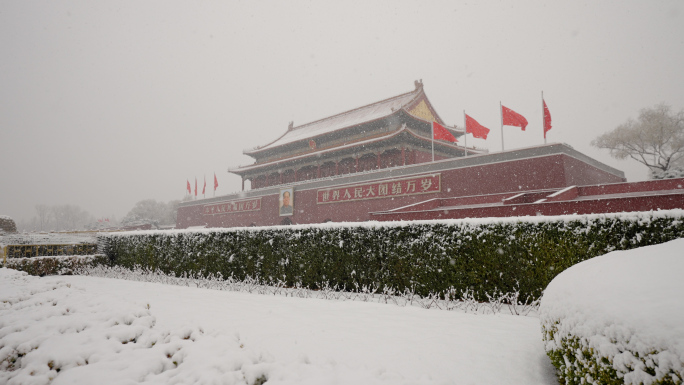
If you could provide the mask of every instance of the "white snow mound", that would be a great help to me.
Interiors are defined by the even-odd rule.
[[[563,272],[550,283],[541,301],[540,320],[545,331],[555,330],[552,338],[544,342],[547,352],[564,350],[563,344],[568,338],[577,337],[581,342],[581,350],[593,350],[596,357],[605,357],[611,362],[619,377],[623,376],[626,384],[648,384],[660,379],[669,372],[683,373],[684,359],[684,280],[681,275],[684,270],[684,238],[662,244],[624,251],[617,251],[579,263]],[[577,350],[573,355],[578,361],[589,361]],[[566,365],[572,365],[572,359],[565,358]],[[584,377],[590,384],[596,379]]]

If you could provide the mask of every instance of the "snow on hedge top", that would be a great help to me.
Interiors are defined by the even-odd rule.
[[[314,228],[322,229],[339,228],[377,228],[400,227],[431,224],[438,224],[463,227],[468,226],[475,227],[488,224],[504,224],[558,222],[591,221],[614,218],[620,218],[624,220],[641,221],[649,221],[655,218],[680,218],[684,221],[684,210],[680,209],[664,210],[642,212],[630,212],[602,214],[545,216],[502,217],[453,219],[436,220],[381,222],[376,221],[358,222],[331,222],[319,224],[290,225],[284,226],[250,227],[216,228],[165,230],[153,230],[106,233],[107,236],[122,236],[139,235],[197,233],[248,231],[262,231],[266,229],[288,229],[293,231]]]
[[[54,245],[61,244],[69,244],[96,243],[98,233],[93,232],[85,233],[54,233],[42,232],[40,233],[28,233],[6,234],[0,236],[0,243],[3,243],[7,245],[45,245],[50,244]]]
[[[571,267],[556,277],[548,286],[541,301],[540,316],[541,323],[549,326],[560,320],[555,340],[547,342],[547,351],[560,348],[560,337],[571,335],[584,339],[604,357],[616,357],[616,365],[630,364],[630,358],[622,354],[627,350],[644,357],[654,350],[659,352],[661,370],[666,366],[681,370],[684,363],[684,289],[684,238],[661,244],[624,251],[617,251],[585,261]]]

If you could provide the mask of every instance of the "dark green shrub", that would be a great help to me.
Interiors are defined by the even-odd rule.
[[[460,290],[471,289],[479,300],[486,300],[486,293],[519,291],[522,299],[537,299],[548,284],[556,275],[576,263],[613,250],[626,249],[660,243],[684,236],[684,210],[658,212],[556,217],[539,217],[388,223],[331,224],[283,227],[216,229],[197,231],[156,231],[107,234],[99,237],[100,250],[108,256],[111,263],[129,268],[137,266],[180,275],[185,273],[198,274],[220,273],[225,277],[232,275],[237,278],[258,277],[267,281],[280,280],[291,286],[300,281],[306,288],[317,289],[323,281],[349,289],[358,285],[387,286],[401,292],[412,287],[417,294],[442,293],[450,287]]]
[[[6,267],[12,269],[26,272],[31,275],[37,276],[56,275],[70,275],[78,273],[81,270],[90,267],[108,263],[107,257],[103,255],[90,255],[86,256],[67,256],[47,257],[17,258],[7,259]]]

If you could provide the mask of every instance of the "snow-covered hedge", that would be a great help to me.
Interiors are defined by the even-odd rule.
[[[41,256],[58,256],[81,255],[91,255],[97,252],[97,244],[91,243],[75,243],[71,244],[11,244],[7,246],[7,258],[23,258]]]
[[[17,232],[16,225],[15,221],[10,217],[5,215],[0,215],[0,233],[15,233]]]
[[[5,267],[12,269],[26,272],[31,275],[37,276],[56,275],[69,275],[74,274],[85,268],[107,264],[109,261],[107,257],[101,254],[94,255],[72,256],[51,256],[24,258],[8,258]]]
[[[663,244],[625,251],[618,251],[575,265],[555,278],[547,288],[541,302],[540,315],[546,350],[558,372],[562,384],[682,384],[684,373],[684,286],[682,275],[684,268],[684,238]]]
[[[597,215],[402,222],[376,222],[247,228],[131,232],[106,234],[99,237],[100,252],[106,254],[114,264],[129,268],[140,267],[165,273],[203,275],[220,273],[225,277],[259,277],[264,283],[282,281],[289,287],[300,281],[306,288],[317,289],[324,283],[349,288],[364,286],[388,287],[401,292],[408,288],[425,297],[431,293],[443,293],[454,287],[459,293],[468,289],[480,300],[487,300],[487,295],[500,291],[506,293],[519,292],[522,299],[537,299],[548,284],[558,273],[579,262],[618,249],[627,249],[664,242],[684,236],[684,210]]]
[[[414,306],[426,309],[435,309],[477,314],[495,314],[500,313],[525,316],[529,315],[536,316],[540,301],[521,302],[517,293],[495,293],[485,302],[478,301],[469,290],[458,294],[454,289],[445,292],[422,297],[409,290],[399,292],[387,287],[382,288],[365,286],[343,291],[338,287],[324,283],[319,289],[313,290],[304,287],[298,283],[288,288],[281,280],[270,285],[256,278],[248,277],[241,281],[231,277],[224,278],[220,275],[199,276],[185,275],[177,277],[172,273],[166,274],[158,270],[154,271],[139,268],[129,269],[119,266],[96,266],[79,270],[77,274],[82,275],[106,278],[122,279],[141,282],[149,282],[216,290],[233,291],[259,294],[269,296],[277,296],[321,299],[339,301],[356,301],[392,304],[399,306]]]

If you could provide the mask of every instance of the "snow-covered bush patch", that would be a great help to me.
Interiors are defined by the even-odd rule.
[[[105,297],[93,294],[64,282],[47,282],[18,271],[2,268],[0,272],[0,367],[0,384],[71,384],[113,384],[134,383],[161,384],[219,383],[224,384],[255,384],[266,379],[264,375],[269,365],[261,355],[254,352],[237,339],[230,336],[207,333],[200,327],[191,325],[177,330],[160,330],[154,327],[156,320],[148,306],[117,297],[117,292]]]
[[[5,233],[15,233],[17,232],[16,225],[15,221],[10,217],[5,215],[0,215],[0,234]]]
[[[561,274],[550,283],[541,301],[540,318],[547,353],[558,370],[559,377],[565,384],[681,384],[684,373],[684,291],[684,238],[662,244],[625,251],[613,252],[576,265]]]
[[[52,275],[71,275],[76,271],[84,268],[101,265],[108,263],[109,261],[107,257],[101,254],[94,255],[62,256],[53,256],[22,258],[11,258],[7,259],[6,266],[8,268],[25,272],[31,275],[39,276]]]
[[[495,293],[518,293],[522,302],[539,299],[543,290],[556,275],[576,263],[611,251],[661,243],[684,236],[684,210],[670,210],[654,212],[544,217],[496,218],[458,220],[401,222],[331,223],[317,225],[164,231],[149,231],[105,234],[98,237],[99,249],[116,265],[132,269],[136,266],[177,276],[231,276],[241,281],[249,277],[268,282],[282,281],[287,288],[300,283],[304,288],[319,290],[324,282],[344,290],[359,287],[387,288],[400,293],[409,290],[423,297],[446,292],[452,288],[458,293],[470,292],[478,301],[485,301]]]
[[[678,167],[674,167],[665,171],[659,170],[652,170],[650,173],[651,179],[667,179],[680,178],[684,178],[684,168]]]

